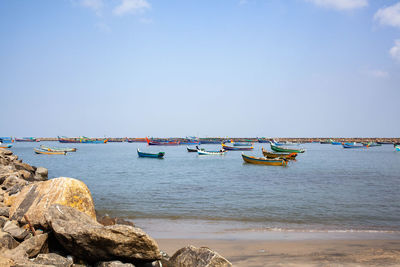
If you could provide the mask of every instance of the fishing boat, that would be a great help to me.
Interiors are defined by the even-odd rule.
[[[14,141],[15,140],[11,137],[0,137],[0,142],[5,143],[13,143]]]
[[[157,158],[163,158],[165,154],[165,152],[151,153],[143,152],[139,150],[139,149],[138,147],[137,152],[139,157]]]
[[[236,146],[246,146],[250,147],[254,144],[247,142],[234,142],[232,139],[231,141],[231,145]]]
[[[222,144],[222,148],[225,150],[241,151],[245,151],[252,150],[255,148],[253,146],[249,147],[242,147],[228,146],[224,144]]]
[[[0,148],[10,148],[13,146],[9,144],[8,145],[0,143]]]
[[[101,138],[99,139],[95,138],[81,137],[80,140],[81,143],[85,143],[98,144],[107,143],[108,141],[108,139],[106,138]]]
[[[382,144],[379,144],[375,142],[368,142],[366,143],[362,143],[363,146],[374,147],[378,146],[382,146]]]
[[[280,166],[287,166],[287,160],[279,158],[273,159],[264,157],[260,157],[248,156],[242,153],[242,157],[245,162],[247,163],[263,165]]]
[[[199,150],[197,151],[198,155],[223,155],[227,152],[225,150],[217,151],[209,151],[203,150]]]
[[[15,138],[15,141],[18,142],[39,142],[39,140],[33,137],[24,137],[22,138]]]
[[[290,160],[294,160],[297,156],[299,154],[295,153],[280,153],[272,152],[268,151],[263,148],[262,147],[262,152],[265,157],[270,158],[282,158]]]
[[[60,148],[48,147],[44,145],[41,145],[40,148],[42,150],[54,152],[76,152],[77,149],[75,148]]]
[[[178,141],[161,141],[151,140],[146,137],[147,144],[150,145],[164,145],[162,146],[169,145],[178,145],[181,143]]]
[[[370,147],[368,145],[364,146],[363,144],[351,143],[343,143],[342,146],[347,149],[348,148],[366,148]]]
[[[340,142],[332,141],[331,144],[334,145],[342,145],[342,142]]]
[[[202,151],[206,150],[203,148],[199,148],[197,145],[196,148],[191,148],[187,146],[187,151],[190,152],[197,152],[198,150]]]
[[[49,151],[43,150],[35,148],[34,147],[34,152],[37,154],[55,155],[65,155],[68,153],[64,151],[65,152]]]
[[[400,145],[396,145],[395,147],[395,151],[400,151]]]
[[[304,153],[305,151],[305,149],[301,148],[297,149],[284,147],[282,146],[276,146],[272,144],[270,144],[271,149],[276,152],[280,152],[293,153]]]

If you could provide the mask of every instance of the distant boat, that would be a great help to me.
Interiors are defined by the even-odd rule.
[[[280,152],[293,153],[304,153],[305,151],[305,149],[301,148],[297,149],[289,148],[280,146],[276,146],[272,144],[270,144],[272,150],[276,152]]]
[[[379,144],[375,142],[370,142],[366,143],[362,143],[362,145],[370,147],[382,146],[382,144]]]
[[[342,145],[342,142],[340,142],[332,141],[331,144],[334,145]]]
[[[343,148],[365,148],[369,147],[368,145],[364,146],[363,144],[358,144],[354,142],[355,143],[344,143],[342,144]]]
[[[199,150],[197,151],[198,155],[223,155],[227,152],[225,150],[219,151],[209,151],[203,150]]]
[[[61,143],[81,143],[80,140],[80,138],[74,137],[70,138],[70,137],[61,136],[63,137],[58,136],[58,141]]]
[[[68,153],[64,151],[65,152],[59,152],[47,151],[35,148],[34,147],[34,152],[37,154],[55,155],[65,155]]]
[[[197,145],[196,148],[191,148],[187,146],[187,151],[190,152],[197,152],[199,150],[203,151],[206,149],[202,148],[199,148]]]
[[[11,137],[0,137],[0,142],[5,143],[13,143],[14,141],[15,140]]]
[[[275,159],[268,158],[264,157],[258,157],[248,156],[242,153],[242,157],[245,162],[247,163],[263,165],[280,166],[287,166],[287,160],[279,158]]]
[[[241,151],[245,151],[252,150],[255,148],[253,146],[249,147],[242,147],[228,146],[224,144],[222,144],[222,148],[225,150]]]
[[[234,142],[232,139],[230,144],[234,146],[246,146],[250,147],[254,144],[247,142]]]
[[[75,148],[60,148],[48,147],[44,145],[41,145],[40,148],[42,150],[53,152],[76,152],[77,149]]]
[[[265,139],[260,139],[259,137],[258,142],[261,143],[270,143],[270,141]]]
[[[18,142],[39,142],[39,140],[33,137],[24,137],[22,138],[15,138],[15,141]]]
[[[263,148],[262,147],[262,152],[265,157],[270,158],[282,158],[292,160],[294,160],[297,156],[299,154],[295,153],[280,153],[272,152],[268,151]]]
[[[103,143],[107,143],[109,139],[105,138],[101,138],[99,139],[95,138],[81,137],[71,137],[73,138],[67,137],[59,137],[58,135],[58,141],[61,143],[92,143],[96,144]]]
[[[147,144],[150,145],[164,145],[162,146],[169,145],[178,145],[181,143],[178,141],[159,141],[151,140],[146,137]]]
[[[200,143],[203,144],[219,144],[222,142],[218,140],[200,140]]]
[[[141,152],[138,147],[137,152],[139,157],[143,157],[156,158],[163,158],[165,154],[165,152],[151,153]]]

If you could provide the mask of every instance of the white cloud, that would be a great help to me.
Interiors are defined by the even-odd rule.
[[[374,16],[374,19],[379,21],[379,23],[383,25],[387,25],[396,27],[400,27],[400,2],[391,6],[382,8],[377,11]]]
[[[389,52],[392,57],[399,62],[400,62],[400,39],[396,39],[398,40],[395,40],[395,46],[391,48]]]
[[[100,16],[104,5],[103,0],[80,0],[80,2],[79,2],[81,6],[89,8],[96,12],[97,15]]]
[[[149,3],[145,0],[122,0],[121,4],[114,8],[113,13],[116,15],[121,16],[126,14],[133,13],[143,12],[151,7]]]
[[[368,5],[368,0],[307,0],[305,1],[311,2],[319,6],[327,8],[331,8],[339,10],[349,10],[364,7]]]

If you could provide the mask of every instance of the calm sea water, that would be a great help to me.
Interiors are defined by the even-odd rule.
[[[198,222],[203,221],[236,225],[260,229],[287,229],[348,231],[400,231],[400,154],[390,145],[365,149],[344,149],[340,146],[316,144],[305,144],[306,152],[298,155],[298,160],[290,163],[288,167],[266,166],[244,164],[240,152],[229,152],[224,156],[199,156],[195,153],[188,153],[185,146],[160,147],[137,143],[79,144],[69,144],[68,147],[78,147],[78,152],[62,156],[35,155],[32,148],[43,144],[61,147],[67,145],[56,142],[42,142],[40,143],[15,143],[12,150],[27,163],[37,166],[43,166],[49,169],[49,177],[74,177],[86,183],[91,191],[98,211],[135,220],[166,220]],[[165,159],[138,158],[136,148],[146,151],[166,151]],[[261,145],[269,149],[267,144],[256,144],[254,151],[244,153],[261,156]],[[220,149],[218,145],[203,145],[207,149]]]

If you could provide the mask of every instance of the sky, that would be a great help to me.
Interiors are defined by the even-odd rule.
[[[0,80],[1,104],[0,136],[24,136],[51,137],[55,136],[132,137],[218,136],[245,137],[400,137],[400,0],[394,0],[175,0],[164,1],[158,0],[2,0],[0,4]]]

